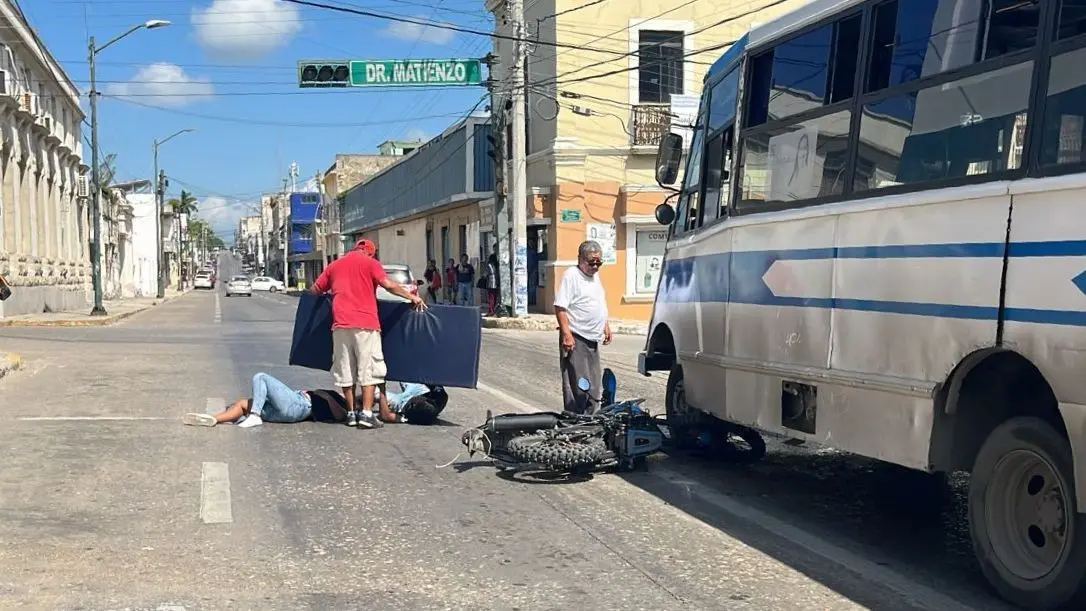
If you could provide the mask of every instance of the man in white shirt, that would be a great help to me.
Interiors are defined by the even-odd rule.
[[[578,264],[566,270],[557,288],[553,303],[560,331],[560,367],[562,379],[564,407],[566,411],[585,413],[597,407],[602,393],[602,379],[599,351],[600,343],[609,344],[612,338],[604,289],[598,274],[602,261],[602,249],[596,241],[585,241],[580,244],[578,251]],[[580,377],[588,378],[591,386],[588,393],[595,402],[590,404],[584,392],[579,389],[577,382]]]

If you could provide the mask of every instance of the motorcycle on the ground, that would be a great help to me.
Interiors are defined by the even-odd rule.
[[[526,470],[532,469],[571,473],[615,468],[624,472],[646,465],[647,457],[663,448],[664,436],[656,418],[640,406],[645,399],[615,401],[617,383],[614,373],[609,368],[604,370],[602,398],[598,401],[589,398],[589,413],[555,412],[492,415],[488,409],[486,423],[463,433],[462,441],[471,454],[483,453],[495,462],[500,469]],[[590,383],[582,377],[577,384],[587,397]]]

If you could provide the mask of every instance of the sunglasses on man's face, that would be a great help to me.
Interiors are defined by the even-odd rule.
[[[586,263],[591,266],[595,267],[599,267],[602,265],[602,261],[599,257],[594,259],[590,259],[586,260]]]

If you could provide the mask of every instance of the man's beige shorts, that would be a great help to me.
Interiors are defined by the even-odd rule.
[[[364,386],[375,385],[384,383],[387,370],[383,354],[380,331],[357,329],[333,329],[333,364],[331,372],[337,387],[344,388],[357,385]]]

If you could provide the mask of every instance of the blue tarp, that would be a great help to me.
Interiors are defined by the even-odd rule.
[[[475,389],[478,379],[478,367],[481,344],[481,322],[478,307],[434,305],[424,312],[415,312],[407,302],[378,301],[378,312],[382,329],[382,343],[387,370],[386,379],[393,381]],[[288,364],[325,371],[330,370],[332,365],[331,301],[329,297],[305,293],[300,295]]]

